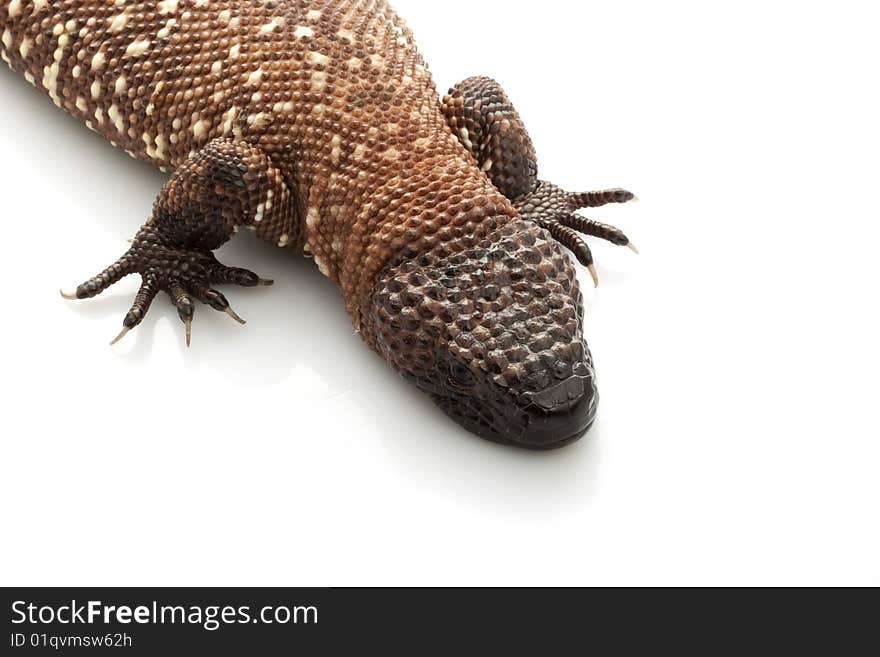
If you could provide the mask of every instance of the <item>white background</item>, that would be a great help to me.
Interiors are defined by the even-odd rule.
[[[643,201],[590,214],[626,229],[644,255],[594,243],[602,287],[589,295],[586,333],[599,369],[602,400],[598,424],[588,439],[563,451],[538,455],[495,446],[467,435],[400,379],[354,335],[335,290],[310,264],[241,236],[220,257],[276,279],[275,289],[228,292],[247,328],[207,309],[198,313],[190,352],[170,303],[160,297],[141,329],[110,349],[138,281],[130,278],[97,300],[70,304],[57,296],[113,261],[147,214],[164,178],[101,141],[4,68],[0,73],[0,190],[2,194],[2,453],[0,457],[0,565],[3,584],[179,585],[640,584],[880,584],[877,269],[880,165],[877,17],[867,2],[635,2],[395,1],[411,24],[441,89],[478,72],[500,79],[523,115],[539,150],[542,175],[572,190],[626,185]]]

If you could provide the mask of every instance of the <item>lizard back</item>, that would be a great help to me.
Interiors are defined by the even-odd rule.
[[[407,27],[384,0],[297,1],[293,0],[193,0],[114,1],[1,0],[2,57],[19,73],[77,119],[134,157],[171,171],[209,142],[222,136],[256,144],[275,164],[289,193],[264,201],[263,212],[282,202],[295,205],[296,230],[266,230],[260,235],[278,244],[310,253],[323,273],[340,285],[347,308],[359,327],[359,310],[380,270],[390,263],[424,253],[461,230],[477,231],[487,216],[516,216],[509,202],[497,192],[447,126],[432,79]]]

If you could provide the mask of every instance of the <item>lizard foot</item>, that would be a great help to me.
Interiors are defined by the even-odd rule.
[[[218,284],[230,284],[246,287],[266,286],[273,284],[248,270],[224,266],[208,251],[178,249],[161,244],[154,233],[146,231],[137,237],[129,250],[106,270],[79,286],[73,294],[61,293],[68,300],[94,298],[126,276],[137,273],[142,277],[142,283],[132,306],[123,321],[123,329],[111,344],[115,344],[142,322],[152,303],[160,292],[165,292],[171,299],[185,328],[187,347],[191,342],[191,329],[197,301],[225,314],[242,324],[246,323],[231,308],[225,296],[210,286]]]
[[[540,182],[534,192],[514,203],[523,218],[534,222],[546,230],[559,242],[571,251],[582,265],[588,268],[596,286],[600,283],[591,250],[580,234],[599,238],[620,246],[625,246],[638,253],[637,249],[623,232],[616,228],[587,218],[577,213],[579,209],[600,207],[611,204],[622,204],[637,200],[634,194],[625,190],[617,189],[596,192],[570,193],[550,183]]]

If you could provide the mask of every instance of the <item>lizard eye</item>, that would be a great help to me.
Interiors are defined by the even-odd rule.
[[[455,384],[467,386],[471,385],[475,379],[473,372],[465,366],[459,363],[454,363],[450,369],[450,380]]]

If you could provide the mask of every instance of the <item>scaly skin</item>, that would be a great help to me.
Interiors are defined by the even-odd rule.
[[[465,426],[488,439],[531,448],[552,448],[579,438],[593,421],[597,399],[591,358],[582,337],[582,304],[575,271],[558,241],[571,248],[588,267],[593,260],[576,230],[629,245],[621,232],[572,214],[576,208],[632,199],[623,190],[573,196],[538,180],[534,149],[522,122],[496,82],[475,77],[454,88],[442,103],[408,29],[384,0],[294,1],[155,0],[147,2],[100,0],[1,0],[0,5],[0,52],[9,65],[87,126],[131,154],[173,174],[156,201],[152,216],[122,257],[70,295],[81,300],[95,296],[125,276],[138,273],[143,281],[120,336],[139,324],[158,293],[168,293],[189,333],[197,300],[238,318],[214,286],[269,284],[250,271],[221,265],[211,253],[244,226],[277,246],[312,256],[321,272],[338,285],[348,313],[368,344]]]

